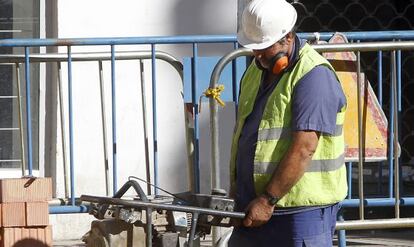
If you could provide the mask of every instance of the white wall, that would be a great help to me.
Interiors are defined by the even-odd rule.
[[[123,1],[93,0],[86,1],[76,0],[63,0],[58,2],[58,38],[100,37],[125,37],[209,34],[232,34],[236,33],[237,8],[237,0],[167,0],[137,1],[127,0]],[[86,194],[105,195],[101,117],[100,112],[98,67],[97,63],[82,62],[73,64],[74,159],[76,178],[76,195]],[[157,96],[160,186],[172,192],[179,192],[188,190],[187,162],[185,140],[184,112],[181,95],[181,82],[177,73],[166,62],[157,62]],[[118,185],[122,185],[130,174],[145,179],[145,166],[144,137],[141,105],[140,76],[137,61],[125,61],[116,63],[116,91],[118,168],[119,172]],[[200,121],[201,131],[200,151],[201,181],[202,192],[210,194],[210,162],[208,124],[208,107],[204,106]],[[91,218],[87,216],[78,216],[75,228],[70,216],[53,216],[52,220],[55,230],[54,238],[78,238],[88,229]],[[222,117],[221,121],[222,165],[222,175],[223,187],[228,188],[228,175],[229,144],[234,122],[233,116],[231,104],[228,108],[220,111]],[[58,198],[64,196],[61,139],[58,128],[56,140],[56,190]],[[156,48],[168,52],[180,59],[184,56],[190,56],[192,52],[191,45],[161,45]],[[104,66],[108,131],[111,125],[110,92],[110,63],[105,61]],[[201,55],[221,55],[231,50],[231,45],[203,45],[199,47]],[[147,107],[151,110],[151,68],[149,62],[145,62],[145,78],[147,93]],[[108,46],[100,47],[73,47],[71,52],[86,51],[110,51]],[[148,50],[150,46],[117,46],[115,50]],[[63,79],[66,88],[67,82],[67,67],[63,64]],[[152,112],[148,111],[149,126],[152,126]],[[107,138],[111,147],[112,137],[109,131]],[[109,149],[110,168],[112,163],[111,149]],[[152,141],[152,129],[149,127],[149,136]],[[60,51],[65,52],[67,48],[61,47]],[[59,124],[59,119],[52,119]],[[65,231],[68,226],[72,231]],[[68,103],[65,101],[66,113]]]

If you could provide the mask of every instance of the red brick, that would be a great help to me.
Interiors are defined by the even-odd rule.
[[[17,178],[12,179],[0,179],[0,202],[27,202],[44,201],[48,201],[52,199],[52,182],[51,178]]]
[[[1,247],[52,247],[52,229],[51,225],[46,227],[42,227],[20,228],[0,228],[1,235],[0,244]]]
[[[46,202],[27,202],[26,205],[26,226],[45,226],[49,225],[49,214],[48,203]]]
[[[26,213],[25,207],[26,207],[25,203],[19,202],[17,203],[2,203],[1,206],[1,226],[4,227],[14,227],[25,226],[26,224]]]

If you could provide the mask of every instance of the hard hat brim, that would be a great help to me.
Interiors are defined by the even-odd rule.
[[[264,49],[269,47],[276,43],[280,38],[284,38],[282,37],[277,37],[273,39],[263,42],[256,42],[247,38],[243,30],[240,30],[237,34],[237,39],[239,44],[244,47],[249,49],[258,50]]]

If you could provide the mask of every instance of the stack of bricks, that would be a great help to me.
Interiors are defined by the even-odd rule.
[[[52,198],[52,183],[51,178],[18,178],[14,179],[0,179],[0,247],[52,247],[52,228],[49,224],[49,216],[48,203]]]

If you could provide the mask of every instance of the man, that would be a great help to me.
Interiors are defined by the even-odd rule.
[[[346,106],[346,100],[337,76],[328,61],[295,35],[293,30],[297,17],[296,9],[284,0],[253,0],[246,7],[242,15],[241,29],[238,33],[238,40],[241,45],[253,50],[254,60],[244,74],[241,84],[237,123],[233,139],[231,162],[231,182],[237,210],[247,212],[242,226],[235,227],[229,242],[229,246],[280,246],[284,247],[297,246],[332,246],[332,242],[339,202],[345,198],[347,192],[346,171],[344,164],[344,141],[342,129]]]

